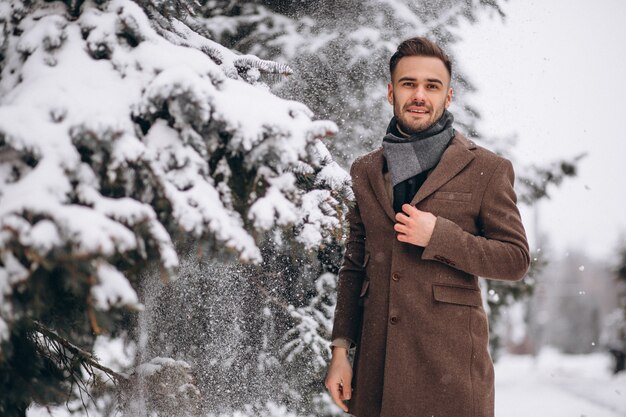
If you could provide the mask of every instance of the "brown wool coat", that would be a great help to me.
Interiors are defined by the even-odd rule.
[[[338,297],[332,338],[346,338],[356,342],[356,354],[353,366],[353,395],[349,405],[350,413],[359,417],[494,417],[494,371],[488,348],[488,327],[477,276],[503,280],[518,280],[524,276],[529,266],[528,246],[513,190],[514,172],[509,161],[475,144],[457,133],[442,157],[412,201],[413,206],[438,216],[430,244],[425,248],[399,242],[393,229],[395,213],[385,187],[383,172],[384,157],[382,147],[356,160],[351,169],[356,204],[349,214],[350,232],[338,283]]]

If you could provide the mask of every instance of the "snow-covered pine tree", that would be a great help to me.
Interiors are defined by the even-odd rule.
[[[59,404],[90,389],[81,385],[86,377],[127,379],[125,375],[101,367],[89,354],[99,333],[125,337],[134,311],[142,309],[138,288],[160,285],[146,270],[158,269],[163,279],[174,277],[179,263],[177,248],[195,247],[222,259],[236,259],[240,262],[272,266],[264,253],[271,244],[280,249],[287,238],[304,258],[336,246],[350,193],[347,174],[333,162],[320,139],[337,132],[333,122],[311,120],[313,114],[304,104],[275,97],[260,80],[265,74],[289,74],[288,66],[233,52],[193,30],[188,21],[195,7],[193,2],[131,1],[10,1],[0,4],[0,389],[0,415],[22,416],[30,403]],[[157,359],[138,371],[156,368],[185,384],[184,365]]]
[[[195,19],[201,30],[230,48],[289,63],[295,69],[293,75],[277,83],[274,89],[277,94],[304,102],[317,114],[334,121],[339,127],[339,134],[328,144],[333,156],[346,168],[356,157],[379,146],[391,114],[386,98],[386,85],[388,81],[388,60],[403,39],[420,35],[433,39],[449,53],[454,65],[453,84],[455,96],[451,110],[455,116],[455,123],[469,136],[511,159],[510,150],[516,138],[492,138],[479,130],[480,111],[472,103],[472,94],[476,88],[464,71],[463,63],[455,60],[455,47],[462,38],[456,26],[463,20],[475,23],[489,13],[504,18],[500,0],[480,1],[449,0],[443,1],[374,0],[308,1],[244,1],[210,0],[201,7],[204,18]],[[530,205],[547,196],[550,187],[559,185],[565,178],[575,176],[579,156],[571,160],[555,161],[545,166],[527,166],[517,170],[517,186],[520,203]],[[543,262],[541,253],[535,253],[530,273],[522,283],[487,281],[484,285],[491,323],[495,324],[503,308],[532,293],[535,276]],[[491,332],[493,354],[500,347],[496,332]]]

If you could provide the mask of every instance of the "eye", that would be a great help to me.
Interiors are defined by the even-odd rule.
[[[436,84],[428,84],[427,87],[428,89],[432,90],[436,90],[440,87]]]
[[[412,82],[404,82],[402,85],[405,87],[411,88],[414,87],[415,84]]]

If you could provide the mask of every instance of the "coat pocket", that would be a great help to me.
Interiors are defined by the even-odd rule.
[[[433,295],[435,300],[439,302],[477,307],[482,306],[482,299],[480,291],[476,289],[465,287],[441,285],[433,284]]]
[[[466,202],[470,202],[472,199],[472,193],[468,192],[456,192],[438,191],[433,194],[433,199],[452,201]]]

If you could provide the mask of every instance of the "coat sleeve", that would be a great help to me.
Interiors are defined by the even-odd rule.
[[[470,274],[487,278],[503,280],[518,280],[524,277],[529,267],[530,257],[526,235],[516,203],[517,199],[514,189],[514,172],[511,162],[503,158],[488,181],[482,200],[478,220],[480,232],[478,236],[472,235],[450,220],[438,216],[431,238],[422,255],[422,259],[438,261]]]
[[[346,243],[346,248],[338,275],[337,301],[334,318],[334,322],[331,340],[342,338],[354,343],[358,340],[362,311],[359,305],[359,297],[365,275],[364,267],[365,257],[365,230],[361,218],[357,201],[350,209],[347,216],[349,227],[349,233]],[[351,173],[354,169],[354,164]]]

